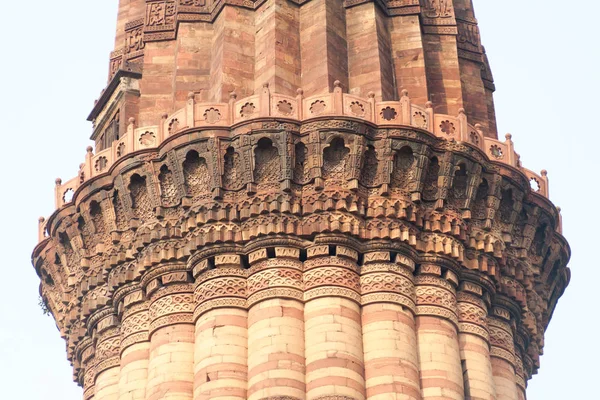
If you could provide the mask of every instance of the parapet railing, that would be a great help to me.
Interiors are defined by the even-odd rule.
[[[370,92],[367,99],[344,93],[336,80],[333,93],[304,97],[302,90],[298,90],[298,95],[294,97],[270,93],[268,85],[264,85],[259,94],[238,100],[233,92],[228,103],[196,103],[193,92],[189,94],[186,106],[170,115],[164,115],[158,126],[135,127],[135,120],[130,119],[126,134],[113,142],[112,146],[94,154],[92,147],[88,147],[85,162],[81,164],[78,175],[74,178],[63,183],[60,179],[56,179],[55,200],[57,209],[71,201],[71,196],[84,182],[108,171],[115,162],[129,153],[144,149],[157,148],[164,140],[178,132],[189,128],[226,127],[251,119],[263,117],[277,117],[301,121],[321,116],[346,116],[361,119],[378,125],[393,126],[411,126],[431,132],[437,137],[469,143],[479,148],[492,160],[506,164],[521,170],[529,180],[534,191],[548,198],[548,182],[546,170],[538,174],[520,166],[519,155],[515,152],[511,135],[507,133],[505,142],[485,137],[481,125],[470,125],[462,108],[457,116],[434,113],[430,102],[424,107],[412,104],[407,91],[403,91],[400,101],[375,101],[374,94]]]

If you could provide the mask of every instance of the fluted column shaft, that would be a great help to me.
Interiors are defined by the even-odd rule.
[[[262,249],[250,254],[251,267],[248,273],[248,400],[256,400],[279,396],[285,396],[290,399],[305,399],[306,394],[305,375],[304,312],[302,285],[302,264],[299,260],[299,250],[291,248],[275,248],[275,258],[268,258],[266,249]]]
[[[83,400],[90,400],[94,398],[95,390],[94,386],[95,382],[95,354],[93,342],[91,339],[87,338],[79,344],[78,352],[81,366],[81,375],[82,373],[81,385],[83,389]]]
[[[463,374],[465,390],[465,398],[475,400],[491,400],[496,399],[496,392],[492,372],[489,350],[489,332],[487,326],[487,306],[482,298],[483,291],[480,286],[464,281],[461,285],[462,290],[457,294],[457,300],[459,323],[459,342],[461,359],[463,364]]]
[[[353,250],[340,246],[332,249],[325,245],[308,248],[308,260],[304,262],[305,308],[305,324],[307,400],[319,398],[332,398],[337,395],[356,400],[365,400],[364,368],[360,306],[360,282],[356,263],[357,253]],[[336,256],[330,256],[330,250],[335,250]]]
[[[491,357],[492,370],[497,394],[497,400],[518,400],[515,369],[515,356],[513,332],[510,323],[510,314],[506,310],[496,307],[494,310],[494,315],[488,319],[488,323],[490,331]]]
[[[207,259],[194,266],[194,275],[196,279],[196,286],[194,294],[195,304],[195,333],[196,343],[194,351],[194,400],[232,399],[247,400],[248,330],[248,313],[246,309],[246,272],[242,267],[239,255],[229,254],[214,257],[214,270]]]
[[[117,400],[119,395],[118,384],[120,371],[119,362],[119,353],[121,341],[120,333],[120,329],[115,315],[110,314],[100,319],[96,327],[98,337],[96,345],[95,357],[96,361],[95,380],[95,392],[94,399],[99,400]]]
[[[406,257],[399,255],[395,263],[390,262],[390,252],[375,252],[364,255],[364,264],[361,269],[362,313],[362,325],[367,400],[381,400],[400,399],[421,400],[421,395],[414,313],[415,313],[415,293],[413,277],[414,262]]]
[[[456,295],[455,284],[457,280],[454,274],[448,270],[445,274],[446,279],[442,277],[442,270],[440,266],[432,264],[425,264],[420,266],[420,274],[416,277],[417,315],[416,321],[420,366],[420,374],[423,399],[445,399],[464,400],[464,389],[457,328],[458,322],[456,310]]]
[[[173,399],[181,400],[192,399],[193,387],[193,362],[194,340],[193,313],[193,286],[188,282],[187,272],[173,272],[151,282],[146,289],[150,297],[150,350],[148,370],[148,378],[146,390],[146,400]],[[178,268],[183,269],[183,266],[172,266]]]
[[[516,376],[517,392],[517,396],[518,400],[526,400],[526,384],[524,372],[523,358],[522,354],[523,354],[522,350],[516,346],[515,351],[515,361],[516,365],[515,368]]]
[[[119,394],[119,400],[144,400],[145,396],[148,373],[149,355],[150,350],[149,333],[149,304],[145,300],[143,291],[139,289],[127,295],[126,295],[123,301],[123,306],[124,310],[121,319],[121,348],[120,367]]]

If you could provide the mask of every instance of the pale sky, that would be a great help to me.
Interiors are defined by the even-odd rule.
[[[3,21],[0,25],[0,77],[1,143],[0,170],[4,172],[0,201],[3,225],[0,231],[0,268],[4,278],[0,293],[0,397],[4,399],[45,400],[81,400],[82,392],[72,381],[72,370],[66,359],[65,346],[51,318],[43,315],[38,305],[38,279],[30,262],[31,252],[37,240],[37,220],[40,215],[48,216],[54,209],[54,181],[57,176],[67,180],[75,175],[90,142],[91,126],[85,119],[106,83],[109,53],[112,49],[118,1],[44,0],[14,1],[2,0]],[[600,193],[597,184],[600,143],[600,66],[600,50],[597,17],[600,13],[600,2],[589,0],[570,2],[551,0],[474,0],[476,13],[497,86],[495,98],[500,133],[510,132],[524,164],[529,170],[549,170],[551,200],[563,208],[564,232],[574,252],[571,261],[572,281],[558,305],[548,331],[540,373],[531,380],[528,392],[528,400],[600,399],[597,387],[600,356],[598,298],[599,289],[592,271],[598,266],[596,234],[592,233],[600,219],[593,209]]]

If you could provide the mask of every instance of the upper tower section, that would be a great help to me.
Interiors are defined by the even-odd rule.
[[[403,89],[408,92],[414,104],[424,107],[430,102],[435,114],[458,115],[463,108],[470,124],[479,126],[486,137],[497,138],[493,98],[494,84],[481,42],[471,0],[345,0],[217,0],[120,0],[115,46],[110,58],[109,84],[90,116],[95,122],[94,138],[98,150],[103,150],[125,133],[129,119],[134,117],[138,126],[157,124],[162,116],[184,107],[191,91],[197,102],[228,102],[232,93],[241,98],[259,94],[266,83],[272,93],[293,97],[301,89],[305,97],[332,92],[335,80],[351,95],[366,98],[372,95],[377,102],[401,100]],[[123,76],[133,79],[125,89],[117,85]]]

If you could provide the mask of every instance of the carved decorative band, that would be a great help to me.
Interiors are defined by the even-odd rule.
[[[362,295],[361,300],[361,304],[364,305],[376,303],[392,303],[400,305],[409,310],[414,314],[416,313],[416,306],[414,301],[406,296],[394,293],[373,293],[371,294]]]
[[[124,318],[121,327],[121,337],[126,338],[130,336],[139,332],[148,331],[149,327],[149,320],[150,322],[149,312],[141,312],[131,315],[126,318]]]
[[[201,304],[197,305],[195,310],[193,316],[195,322],[199,317],[205,313],[214,309],[221,308],[236,308],[247,309],[247,303],[246,299],[230,297],[231,298],[222,298],[211,300],[206,301]]]
[[[494,347],[502,349],[514,355],[514,340],[512,332],[510,325],[506,322],[499,320],[495,318],[490,318],[488,321],[489,330],[490,334],[490,345]]]
[[[95,384],[95,379],[96,375],[95,370],[95,366],[91,366],[85,370],[83,381],[83,386],[84,390],[93,389]]]
[[[448,320],[454,324],[458,328],[458,319],[455,313],[445,308],[437,306],[424,306],[418,305],[416,308],[416,315],[421,316],[435,316],[443,318]]]
[[[264,270],[250,276],[247,281],[247,292],[249,297],[261,290],[274,287],[289,287],[296,288],[301,290],[303,286],[303,281],[302,283],[303,276],[301,271],[297,269],[277,268],[270,269]]]
[[[422,11],[421,10],[420,6],[411,6],[413,7],[392,8],[389,9],[389,15],[391,16],[395,16],[414,15],[418,14]],[[388,2],[388,7],[390,7],[389,4]]]
[[[339,286],[354,290],[356,293],[360,293],[360,277],[356,272],[344,268],[336,267],[322,267],[317,269],[312,269],[304,273],[304,285],[305,289],[310,289],[319,286]]]
[[[88,319],[86,326],[87,326],[89,332],[91,332],[98,322],[104,318],[114,313],[113,308],[111,307],[106,307],[96,311],[92,314],[90,316]]]
[[[196,287],[200,285],[209,280],[222,277],[238,277],[245,278],[247,275],[247,271],[243,269],[235,267],[220,267],[218,268],[209,270],[203,273],[197,278],[196,283]]]
[[[484,328],[478,325],[470,323],[459,322],[458,327],[460,333],[464,333],[476,335],[482,338],[489,343],[490,338],[489,337],[489,332]]]
[[[351,270],[358,274],[360,272],[360,268],[356,264],[356,263],[348,259],[334,256],[326,256],[322,257],[318,257],[313,259],[306,260],[304,263],[304,270],[308,271],[312,269],[324,267],[339,267]]]
[[[147,311],[149,310],[149,302],[142,302],[144,303],[139,303],[126,307],[121,318],[124,320],[137,313]]]
[[[517,376],[516,379],[516,383],[519,387],[521,390],[525,391],[526,389],[526,384],[524,378],[520,376]]]
[[[156,292],[153,293],[150,299],[153,303],[152,302],[151,309],[154,303],[162,298],[175,294],[184,294],[189,293],[191,294],[194,290],[192,284],[186,284],[175,284],[159,288]]]
[[[103,372],[111,368],[116,367],[120,367],[120,358],[118,355],[102,361],[101,361],[96,364],[95,371],[95,378]]]
[[[260,261],[247,270],[247,275],[252,277],[252,275],[268,269],[277,269],[281,268],[294,269],[301,271],[303,271],[303,263],[297,260],[282,258],[274,258]]]
[[[457,302],[462,303],[469,303],[479,307],[480,308],[484,310],[486,310],[486,316],[487,314],[487,307],[483,299],[475,295],[461,291],[457,293]]]
[[[224,278],[218,278],[208,281],[197,287],[194,293],[194,299],[197,305],[209,300],[221,297],[237,297],[246,298],[246,278],[230,277],[226,277]]]
[[[95,394],[95,387],[93,386],[90,387],[85,389],[83,395],[83,399],[86,400],[93,398]]]
[[[468,50],[460,48],[458,50],[458,57],[461,58],[471,61],[477,62],[479,63],[483,63],[483,58],[481,53],[471,52],[471,50]]]
[[[415,285],[420,285],[437,286],[447,290],[454,294],[457,293],[455,289],[446,279],[434,276],[426,275],[419,275],[415,277]]]
[[[96,346],[96,359],[99,363],[118,355],[121,345],[121,338],[117,331],[117,336],[105,337],[101,338],[98,342]]]
[[[437,306],[445,308],[451,311],[455,314],[457,309],[455,296],[451,291],[434,286],[416,286],[416,302],[418,306],[426,305]]]
[[[391,263],[372,263],[374,264],[363,265],[360,270],[362,276],[372,273],[381,272],[388,272],[397,274],[403,276],[407,278],[412,282],[414,282],[414,276],[410,270],[406,267],[399,265]]]
[[[150,320],[153,321],[168,315],[186,313],[193,314],[193,295],[190,293],[177,293],[162,297],[151,304],[150,309]]]
[[[118,304],[128,295],[137,291],[141,291],[139,284],[137,282],[133,283],[127,284],[117,288],[114,292],[112,298],[113,300],[113,304]]]
[[[261,301],[269,299],[280,298],[285,298],[292,299],[300,301],[304,301],[304,294],[302,290],[293,288],[274,288],[260,291],[248,297],[247,306],[249,308]]]
[[[118,329],[119,321],[116,315],[111,313],[111,314],[106,316],[99,321],[96,326],[96,332],[99,334],[108,335],[112,334],[110,332]]]
[[[495,318],[496,317],[491,317],[489,318],[488,319],[488,325],[491,327],[496,327],[500,329],[502,329],[508,332],[512,331],[509,323],[501,319]]]
[[[93,342],[91,338],[92,337],[86,336],[75,346],[74,353],[82,362],[86,361],[83,356],[85,353],[90,351],[90,349],[93,349]]]
[[[87,363],[91,358],[95,356],[95,347],[92,345],[89,346],[82,351],[81,358],[82,363]]]
[[[176,324],[193,324],[193,313],[181,313],[179,314],[167,315],[159,318],[151,322],[150,327],[149,335],[151,336],[155,331],[161,328]]]
[[[360,284],[362,295],[366,294],[380,292],[389,292],[401,294],[415,301],[415,288],[412,280],[403,276],[394,273],[384,272],[382,273],[371,273],[367,275],[363,275],[360,279]]]
[[[469,323],[477,325],[487,330],[487,312],[480,307],[471,303],[459,302],[457,305],[459,321],[465,323]]]
[[[307,290],[304,294],[304,300],[309,301],[317,298],[326,297],[343,297],[354,301],[360,304],[361,302],[361,297],[356,291],[349,289],[341,287],[333,287],[325,286]]]
[[[140,282],[140,285],[145,288],[149,283],[151,281],[163,275],[175,272],[186,272],[187,268],[185,264],[179,263],[171,263],[173,264],[160,265],[159,267],[155,267],[148,271],[142,278]]]
[[[458,28],[455,26],[423,26],[423,31],[425,34],[446,35],[458,35]]]
[[[515,365],[515,359],[514,355],[510,352],[502,348],[496,347],[492,345],[490,349],[490,356],[503,359],[508,362],[514,367]]]
[[[357,400],[356,398],[348,396],[342,395],[323,395],[325,396],[321,396],[313,398],[313,400]]]
[[[268,396],[270,397],[266,397],[258,399],[259,400],[301,400],[301,399],[296,397],[290,396]]]
[[[143,331],[131,335],[126,338],[122,339],[121,344],[121,353],[126,349],[131,346],[138,343],[141,343],[149,341],[149,331]]]
[[[125,28],[124,28],[126,31],[143,25],[144,23],[144,18],[140,18],[135,20],[127,22],[125,25]]]

